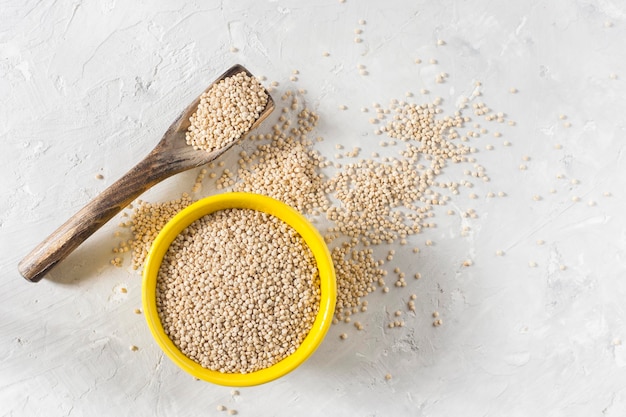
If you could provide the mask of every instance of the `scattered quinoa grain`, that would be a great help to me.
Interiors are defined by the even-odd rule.
[[[181,198],[167,202],[161,203],[149,203],[140,201],[136,204],[131,217],[133,238],[130,242],[130,246],[132,250],[132,265],[134,269],[138,269],[142,264],[154,240],[160,231],[170,219],[184,208],[191,204],[192,200],[188,195],[184,193]]]
[[[396,143],[396,148],[384,150],[398,152],[396,156],[372,154],[376,160],[350,159],[343,165],[326,159],[310,149],[311,143],[323,140],[311,133],[317,124],[318,116],[292,94],[285,93],[281,118],[269,133],[255,136],[255,140],[266,141],[255,148],[246,143],[247,154],[242,156],[238,172],[232,172],[234,184],[229,185],[236,191],[258,192],[282,200],[302,212],[325,216],[330,224],[323,234],[331,252],[337,275],[337,310],[332,323],[340,323],[350,319],[347,312],[367,312],[366,296],[380,287],[384,293],[390,290],[385,284],[386,270],[382,268],[387,255],[381,259],[375,258],[374,247],[404,242],[413,244],[409,235],[418,234],[424,229],[437,226],[430,219],[435,213],[433,207],[447,203],[449,197],[438,194],[439,176],[451,163],[475,163],[476,159],[468,154],[477,151],[465,143],[474,140],[486,127],[476,128],[475,135],[468,135],[464,125],[472,120],[462,114],[462,108],[450,116],[441,115],[440,98],[421,105],[393,99],[387,109],[374,102],[371,112],[374,134],[389,136],[379,143],[389,146]],[[471,188],[472,183],[451,182],[442,187],[452,195],[458,194],[460,186]],[[476,108],[484,116],[494,115],[492,121],[500,117],[482,103]],[[337,166],[336,174],[327,179],[318,169]],[[473,177],[489,180],[485,172],[475,167]],[[407,284],[398,276],[393,285],[401,288]],[[405,323],[398,321],[389,324],[401,328]],[[477,213],[467,211],[467,217],[475,218]],[[407,304],[410,311],[415,311],[415,303]],[[442,81],[449,75],[438,73]],[[427,240],[425,246],[433,245],[432,240]],[[336,155],[351,157],[347,152]],[[353,320],[358,331],[360,322]],[[413,252],[419,252],[419,248],[413,247]],[[415,280],[422,276],[417,272]]]

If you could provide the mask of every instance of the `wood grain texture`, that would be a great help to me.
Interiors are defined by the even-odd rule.
[[[185,133],[190,125],[189,118],[197,108],[201,97],[192,102],[173,123],[153,150],[140,162],[117,181],[110,186],[69,219],[28,254],[18,265],[19,273],[30,282],[38,282],[60,262],[102,226],[145,191],[161,181],[173,175],[192,168],[201,166],[214,160],[234,145],[235,141],[222,148],[210,153],[200,150],[196,150],[185,142]],[[204,91],[207,91],[216,83],[223,79],[244,71],[250,76],[254,76],[241,65],[235,65],[225,72]],[[268,92],[268,102],[264,110],[250,129],[257,127],[274,109],[274,103]]]

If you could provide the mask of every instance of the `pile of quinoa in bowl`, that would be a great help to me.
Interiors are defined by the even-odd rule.
[[[158,344],[176,364],[198,378],[223,385],[234,386],[256,385],[275,379],[291,371],[309,357],[321,342],[331,323],[336,299],[335,275],[329,252],[320,235],[304,217],[287,205],[265,196],[245,193],[228,193],[200,200],[180,212],[160,232],[151,249],[144,267],[143,302],[149,327]]]

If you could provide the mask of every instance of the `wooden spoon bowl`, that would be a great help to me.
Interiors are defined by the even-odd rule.
[[[200,95],[182,113],[172,124],[152,151],[134,167],[90,202],[62,225],[27,255],[18,265],[19,273],[30,282],[38,282],[59,262],[67,256],[97,230],[145,191],[168,177],[186,170],[207,164],[216,159],[238,141],[232,141],[227,145],[212,152],[197,150],[186,143],[186,133],[190,123],[189,118],[195,112],[200,101]],[[229,69],[210,85],[205,92],[218,82],[244,71],[249,77],[255,77],[241,65],[235,65]],[[252,126],[251,130],[257,127],[274,110],[274,101],[266,90],[268,97],[266,106]]]

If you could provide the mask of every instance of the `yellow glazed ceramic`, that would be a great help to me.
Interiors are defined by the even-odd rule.
[[[300,213],[283,203],[262,195],[247,193],[227,193],[203,199],[187,207],[174,217],[159,233],[150,250],[144,265],[142,291],[142,302],[145,315],[150,331],[160,347],[175,364],[195,377],[210,382],[226,386],[250,386],[262,384],[278,378],[292,371],[306,360],[320,344],[328,330],[333,317],[336,299],[336,285],[334,269],[329,251],[320,234]],[[317,264],[321,285],[321,302],[318,314],[308,335],[294,353],[271,367],[247,374],[222,373],[204,368],[184,355],[166,335],[159,319],[156,307],[156,281],[161,262],[170,245],[179,233],[196,220],[208,214],[230,208],[252,209],[273,215],[289,225],[300,234],[313,253]]]

